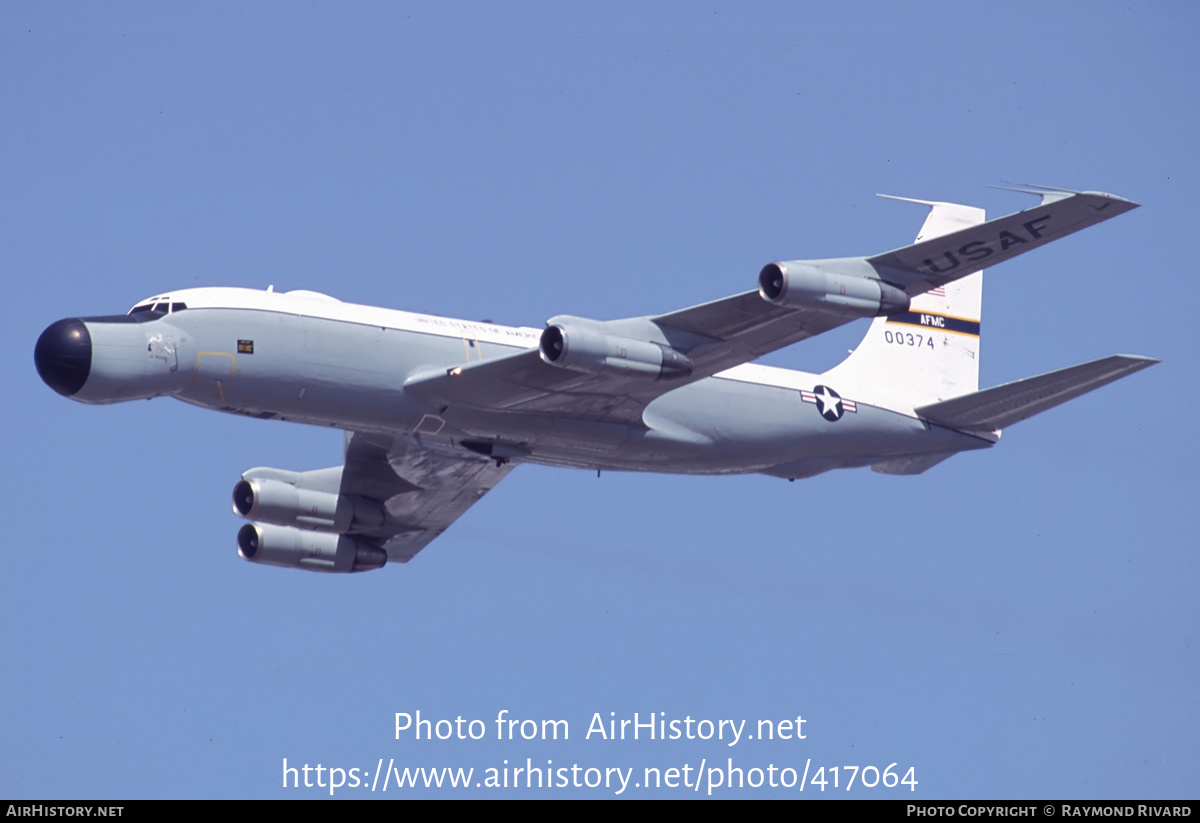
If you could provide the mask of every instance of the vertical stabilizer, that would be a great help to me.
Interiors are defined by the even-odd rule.
[[[876,318],[857,349],[844,361],[822,377],[837,390],[871,404],[903,411],[978,390],[979,340],[983,272],[978,272],[913,297],[909,312]],[[916,240],[920,242],[986,222],[984,209],[957,204],[890,197],[931,207],[929,214]]]

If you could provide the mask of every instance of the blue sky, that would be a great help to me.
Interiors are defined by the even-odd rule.
[[[1197,210],[1198,12],[1192,4],[1005,4],[500,4],[6,4],[0,16],[0,268],[7,293],[4,508],[9,562],[0,584],[0,795],[31,797],[322,797],[329,789],[281,789],[282,766],[497,768],[519,765],[635,769],[725,764],[743,768],[913,767],[918,787],[826,789],[846,797],[1194,797],[1197,784],[1197,554],[1193,240]],[[116,313],[161,290],[210,285],[316,289],[349,301],[532,327],[561,312],[605,319],[663,312],[749,289],[767,260],[872,254],[909,243],[924,214],[875,192],[976,204],[995,216],[1032,205],[1026,197],[985,187],[1008,180],[1112,191],[1144,207],[995,269],[985,278],[981,384],[993,385],[1118,352],[1159,357],[1163,364],[1009,430],[995,450],[962,455],[916,478],[845,471],[791,484],[763,477],[709,478],[604,474],[522,466],[411,564],[340,578],[251,565],[237,558],[229,494],[241,471],[261,465],[306,471],[340,462],[341,437],[328,431],[215,414],[166,400],[89,408],[54,395],[36,376],[31,353],[39,331],[59,317]],[[721,720],[806,718],[804,741],[584,740],[592,717]],[[394,739],[396,712],[486,721],[483,741]],[[831,367],[866,328],[858,326],[773,354],[768,362],[810,371]],[[343,788],[336,797],[613,796],[612,788],[486,789],[383,792]],[[510,718],[568,720],[570,741],[496,741],[494,718],[504,709]],[[724,790],[713,796],[812,796],[812,788]],[[624,796],[679,796],[692,790],[629,788]]]

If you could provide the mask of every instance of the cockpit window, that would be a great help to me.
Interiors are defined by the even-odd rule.
[[[132,308],[127,314],[131,315],[147,313],[164,314],[177,312],[185,310],[187,307],[186,303],[180,302],[170,302],[159,300],[140,304]]]

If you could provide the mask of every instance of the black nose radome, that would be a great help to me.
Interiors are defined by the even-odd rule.
[[[46,384],[63,396],[71,397],[83,387],[89,375],[92,356],[92,341],[85,325],[80,319],[63,319],[47,327],[38,340],[35,349],[35,362],[38,373]]]

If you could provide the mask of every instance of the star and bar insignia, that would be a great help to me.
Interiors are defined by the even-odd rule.
[[[831,388],[821,385],[816,385],[812,391],[800,391],[803,402],[816,404],[820,413],[827,421],[834,422],[839,421],[845,412],[857,413],[857,406],[855,401],[844,399]]]

